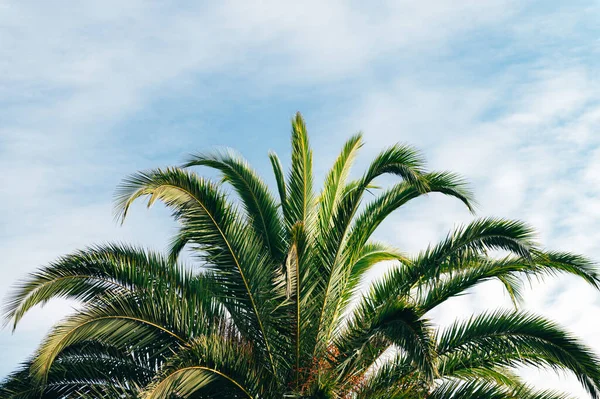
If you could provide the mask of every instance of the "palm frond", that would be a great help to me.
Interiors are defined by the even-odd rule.
[[[459,381],[454,381],[446,381],[437,387],[427,395],[427,399],[574,399],[570,396],[554,391],[549,390],[541,391],[536,391],[525,385],[521,385],[520,387],[511,389],[501,385],[497,385],[489,382],[473,381],[466,383]]]
[[[358,134],[351,137],[345,144],[340,154],[332,167],[326,176],[323,190],[319,197],[319,218],[321,230],[325,232],[330,228],[334,209],[336,209],[344,194],[346,185],[346,181],[355,158],[358,151],[362,146],[362,135]]]
[[[592,351],[554,323],[541,317],[519,312],[498,311],[477,316],[463,322],[457,322],[439,334],[437,349],[438,355],[448,358],[442,367],[447,373],[449,367],[463,367],[468,364],[478,366],[489,365],[514,366],[524,364],[540,367],[547,367],[571,371],[579,380],[593,398],[598,398],[600,394],[600,361]],[[465,361],[472,356],[471,362]],[[463,355],[457,357],[457,353]]]
[[[224,181],[230,183],[238,194],[257,234],[261,237],[267,246],[272,257],[277,260],[282,260],[284,251],[283,227],[275,200],[266,185],[243,157],[229,148],[227,151],[208,154],[198,154],[193,156],[185,163],[183,167],[200,166],[206,166],[221,171]]]
[[[304,223],[307,228],[314,222],[315,214],[315,197],[313,191],[312,158],[312,152],[309,142],[305,123],[300,113],[297,113],[292,120],[292,164],[288,179],[286,204],[288,213],[286,221],[289,228],[298,222]]]
[[[351,362],[353,357],[357,356],[362,349],[369,348],[369,343],[380,338],[386,341],[386,346],[394,345],[402,350],[406,357],[429,382],[435,376],[434,361],[434,344],[431,338],[431,327],[428,320],[424,319],[418,310],[405,303],[394,301],[375,307],[368,303],[363,303],[354,312],[347,327],[341,332],[336,342],[336,347],[339,352],[336,362],[341,364]],[[358,372],[365,372],[359,368]]]
[[[157,254],[121,244],[113,244],[93,247],[65,256],[33,273],[25,280],[17,285],[7,301],[5,308],[5,319],[7,323],[11,321],[14,329],[25,313],[34,306],[45,303],[54,298],[65,298],[74,299],[84,303],[91,303],[103,296],[116,296],[129,294],[138,291],[147,291],[159,289],[180,290],[192,276],[181,267]]]
[[[278,192],[280,197],[280,201],[283,217],[284,215],[284,220],[288,220],[287,199],[287,188],[284,174],[280,159],[275,152],[269,152],[269,159],[271,163],[273,171],[277,186]]]
[[[85,397],[92,394],[96,397],[125,398],[131,399],[138,398],[136,394],[139,388],[148,384],[154,374],[155,360],[139,355],[133,356],[129,353],[96,342],[90,341],[75,345],[62,352],[56,359],[49,371],[46,385],[39,385],[30,374],[31,361],[24,363],[18,371],[12,374],[0,384],[0,397],[8,399],[61,399]]]
[[[117,202],[117,213],[124,218],[131,203],[139,197],[149,196],[149,206],[158,198],[173,210],[174,215],[182,225],[177,242],[177,248],[181,247],[182,242],[191,242],[208,269],[213,271],[220,282],[225,294],[221,299],[242,333],[250,339],[263,343],[262,348],[267,359],[275,371],[277,348],[272,345],[283,347],[287,338],[280,335],[277,331],[281,322],[273,312],[285,297],[285,291],[273,289],[272,282],[276,277],[276,268],[261,240],[240,216],[236,209],[228,203],[225,195],[218,186],[181,169],[170,168],[164,171],[160,169],[131,176],[123,183],[118,191]]]
[[[361,185],[365,187],[373,182],[374,179],[384,174],[390,174],[399,176],[404,180],[426,191],[428,185],[427,180],[422,176],[425,172],[425,160],[421,153],[412,146],[400,144],[396,144],[387,148],[378,154],[371,163],[361,181]]]
[[[152,384],[150,384],[143,397],[147,399],[169,398],[173,395],[184,398],[190,397],[200,391],[209,391],[213,398],[235,398],[240,397],[257,398],[263,393],[278,387],[269,387],[268,369],[256,363],[251,344],[240,340],[229,334],[212,334],[197,338],[190,345],[171,358]]]
[[[498,259],[479,256],[466,256],[446,265],[443,272],[434,279],[424,281],[417,285],[418,301],[424,309],[430,310],[453,296],[464,294],[466,290],[490,279],[497,279],[503,283],[516,307],[521,299],[521,293],[524,282],[535,277],[539,279],[560,274],[571,274],[581,278],[594,287],[598,287],[598,275],[592,262],[584,257],[567,253],[552,252],[548,253],[541,250],[534,250],[530,258],[525,258],[513,255]]]
[[[430,384],[424,376],[419,374],[412,363],[405,355],[399,353],[380,366],[369,370],[359,377],[355,377],[350,380],[348,385],[351,393],[358,399],[377,398],[394,398],[417,399],[426,397]]]
[[[334,283],[331,288],[327,299],[329,303],[325,307],[324,313],[331,316],[325,320],[324,325],[328,326],[325,336],[330,338],[337,325],[340,313],[343,314],[352,296],[356,283],[362,276],[365,269],[355,267],[367,241],[378,227],[390,214],[409,201],[427,193],[438,192],[457,198],[467,205],[468,209],[473,209],[473,198],[463,179],[456,175],[447,172],[423,174],[421,178],[427,181],[427,185],[423,187],[418,187],[409,182],[403,182],[396,185],[382,194],[374,201],[366,206],[364,210],[355,218],[344,249],[344,255],[340,257],[341,261],[336,264],[331,271],[330,281]],[[404,263],[408,263],[405,259]]]

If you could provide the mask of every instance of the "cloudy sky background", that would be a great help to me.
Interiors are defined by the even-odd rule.
[[[455,170],[472,181],[480,205],[478,214],[524,219],[539,228],[539,239],[549,248],[576,251],[600,260],[600,21],[599,1],[460,0],[365,2],[220,2],[215,7],[182,2],[176,9],[168,1],[0,1],[0,296],[4,298],[13,282],[58,256],[90,244],[121,240],[163,250],[175,226],[164,209],[136,209],[122,228],[112,219],[112,198],[116,184],[125,176],[137,170],[179,163],[188,153],[216,146],[236,146],[263,174],[269,173],[268,149],[289,159],[289,120],[297,109],[303,113],[310,129],[318,176],[322,176],[349,134],[363,130],[367,144],[357,165],[363,165],[378,149],[398,141],[412,143],[424,151],[432,168]],[[600,295],[576,280],[562,277],[533,287],[527,296],[527,308],[556,319],[600,352]],[[377,235],[412,253],[443,236],[451,227],[472,217],[452,200],[431,196],[406,207],[380,229]],[[0,377],[5,376],[31,353],[45,332],[71,305],[57,302],[30,313],[13,335],[9,329],[0,330]],[[492,282],[468,296],[452,301],[436,314],[440,324],[491,306],[507,306],[507,297]],[[588,398],[571,377],[523,371],[540,386],[562,388],[582,398]]]

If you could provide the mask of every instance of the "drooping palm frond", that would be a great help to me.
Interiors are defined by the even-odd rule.
[[[371,370],[371,375],[350,379],[348,386],[349,392],[348,396],[353,395],[358,399],[377,398],[394,398],[417,399],[425,397],[428,393],[430,385],[427,381],[415,368],[409,358],[402,354],[398,354],[380,367]]]
[[[456,398],[467,399],[572,399],[572,397],[558,392],[546,390],[542,391],[537,391],[526,385],[522,385],[512,389],[487,382],[472,381],[467,383],[463,383],[455,381],[448,381],[435,388],[432,392],[428,394],[427,398],[434,399]]]
[[[87,397],[103,397],[131,399],[136,399],[141,388],[149,383],[160,365],[157,360],[145,356],[140,353],[127,352],[93,341],[89,341],[68,347],[56,358],[48,376],[47,383],[41,387],[29,373],[31,362],[24,363],[21,369],[8,377],[2,384],[0,388],[0,397],[18,399],[65,399]]]
[[[219,280],[225,293],[223,300],[236,325],[253,340],[262,342],[261,349],[276,374],[276,357],[281,351],[276,350],[277,343],[287,340],[279,332],[279,320],[275,318],[274,310],[283,298],[282,292],[273,288],[272,282],[276,277],[273,261],[265,250],[264,244],[232,205],[228,203],[224,193],[215,184],[199,178],[195,175],[179,169],[169,169],[164,171],[157,170],[132,176],[120,187],[117,206],[124,218],[133,200],[143,196],[149,196],[149,206],[158,198],[173,209],[174,215],[182,224],[177,241],[177,250],[189,243],[196,246],[201,253],[206,266],[212,269]]]
[[[126,295],[138,291],[148,291],[160,289],[183,291],[186,282],[193,278],[191,274],[175,264],[154,253],[149,253],[138,248],[117,244],[94,247],[65,256],[34,273],[16,286],[6,303],[4,316],[6,321],[12,321],[14,329],[24,314],[34,306],[45,303],[54,298],[67,298],[76,300],[82,303],[92,303],[100,297]]]
[[[503,283],[507,291],[516,306],[522,301],[521,292],[526,279],[536,278],[541,279],[545,277],[568,273],[582,278],[587,281],[593,286],[597,286],[599,277],[588,258],[566,253],[548,253],[538,250],[533,250],[530,258],[524,258],[520,256],[508,256],[502,259],[491,259],[479,256],[468,256],[456,261],[449,265],[433,280],[418,284],[419,302],[424,309],[430,310],[454,296],[460,295],[474,286],[491,279],[496,279]],[[460,269],[456,265],[461,265]]]
[[[269,154],[277,188],[277,197],[245,159],[231,150],[193,155],[181,168],[156,169],[131,175],[117,188],[116,215],[124,220],[132,203],[144,196],[149,206],[158,200],[170,209],[179,226],[166,256],[121,244],[95,246],[60,258],[17,284],[5,303],[4,320],[14,328],[30,309],[58,297],[76,301],[80,307],[53,327],[34,355],[24,366],[0,384],[0,398],[17,399],[285,398],[362,399],[569,399],[559,392],[534,390],[519,375],[518,368],[525,365],[574,374],[593,399],[600,399],[600,360],[590,349],[554,322],[518,310],[527,281],[565,274],[576,276],[598,290],[600,279],[595,263],[580,255],[545,250],[536,242],[534,229],[519,221],[484,217],[454,228],[445,238],[413,256],[372,237],[382,223],[405,204],[431,194],[441,194],[461,202],[473,213],[476,203],[464,179],[450,172],[428,171],[420,151],[400,143],[380,152],[357,179],[349,174],[362,143],[362,134],[351,136],[325,176],[323,189],[317,191],[313,175],[313,156],[304,119],[297,113],[292,120],[291,167],[286,174],[277,155]],[[440,329],[431,318],[436,307],[488,280],[501,281],[518,309],[488,312]],[[212,167],[222,176],[216,183],[198,176],[191,168]],[[365,274],[386,261],[386,272],[366,287]],[[197,268],[186,267],[176,261],[184,248],[189,249]],[[384,175],[393,183],[387,188],[375,187]]]
[[[514,367],[521,365],[546,366],[557,369],[564,369],[573,373],[594,399],[600,396],[600,373],[597,368],[600,360],[591,350],[553,323],[541,317],[528,314],[502,311],[480,315],[469,320],[456,323],[440,333],[436,350],[437,354],[442,357],[442,369],[448,372],[471,366],[487,368],[497,365]]]
[[[362,303],[360,309],[350,321],[344,332],[339,336],[336,347],[339,354],[336,360],[340,363],[352,362],[352,357],[360,357],[360,349],[368,348],[373,342],[382,343],[387,347],[394,345],[402,349],[405,356],[410,363],[414,364],[417,371],[431,381],[435,375],[434,356],[431,326],[428,320],[424,318],[419,310],[409,304],[398,301],[392,302],[391,301],[382,306],[376,306],[372,303],[366,302]],[[365,369],[359,369],[359,373],[367,370]]]
[[[535,248],[532,239],[533,231],[527,226],[520,222],[498,219],[479,219],[466,226],[459,227],[438,244],[429,248],[407,263],[391,270],[384,278],[374,283],[370,292],[363,300],[382,305],[397,298],[410,296],[412,290],[420,286],[430,284],[439,289],[447,280],[442,277],[451,270],[455,273],[464,273],[472,268],[470,260],[476,259],[480,261],[488,250],[501,250],[514,252],[518,256],[523,257],[528,261],[531,256],[531,250]]]
[[[274,382],[270,377],[268,369],[257,361],[252,343],[247,342],[232,334],[224,332],[220,334],[212,334],[199,337],[193,341],[185,348],[180,351],[168,361],[144,394],[144,398],[169,398],[172,393],[184,398],[200,392],[215,398],[233,398],[242,397],[249,398],[260,397],[266,392],[277,390],[277,386],[268,386]]]
[[[471,208],[473,203],[472,195],[463,180],[455,175],[447,173],[430,173],[422,176],[427,182],[426,188],[421,191],[411,183],[405,182],[396,185],[389,190],[385,192],[374,201],[366,206],[364,210],[356,216],[343,249],[344,253],[342,257],[346,262],[332,272],[331,280],[335,282],[332,288],[331,298],[333,298],[331,317],[336,320],[340,313],[344,313],[354,293],[354,289],[368,268],[356,267],[361,255],[367,245],[368,240],[382,222],[393,212],[411,200],[428,193],[440,193],[457,198]],[[326,335],[329,339],[337,326],[333,322],[328,329]],[[406,258],[403,263],[407,264]],[[397,261],[402,259],[396,257]]]
[[[285,245],[282,222],[277,209],[277,205],[267,186],[243,157],[232,150],[226,152],[210,154],[197,154],[184,164],[184,167],[199,166],[207,166],[218,170],[222,173],[224,181],[231,184],[240,198],[257,235],[261,237],[267,247],[273,259],[281,262],[283,258]]]

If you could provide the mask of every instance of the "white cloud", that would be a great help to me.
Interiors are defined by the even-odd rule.
[[[324,134],[312,138],[318,155],[333,156],[332,143],[359,129],[366,131],[367,154],[396,141],[411,142],[424,149],[432,167],[456,170],[473,181],[483,214],[525,219],[540,229],[540,239],[550,247],[578,251],[600,259],[600,191],[598,66],[588,59],[598,53],[599,43],[594,26],[599,7],[536,7],[528,3],[505,0],[473,1],[444,0],[432,5],[389,1],[376,8],[338,2],[225,2],[201,9],[193,4],[174,10],[169,2],[116,1],[92,2],[1,3],[0,21],[0,170],[0,205],[4,210],[0,223],[11,228],[0,235],[4,264],[0,274],[0,293],[4,293],[11,281],[58,255],[98,241],[122,239],[161,248],[171,226],[162,212],[135,212],[123,230],[115,228],[110,215],[111,190],[121,177],[135,169],[177,162],[190,145],[212,144],[216,136],[172,137],[161,132],[118,135],[114,127],[138,114],[150,119],[151,104],[165,97],[183,95],[215,113],[233,99],[242,106],[252,106],[255,99],[323,104],[309,116],[309,125]],[[470,220],[470,215],[454,201],[433,196],[410,205],[384,225],[378,234],[412,253],[444,235],[455,223]],[[600,310],[596,294],[569,279],[538,286],[528,295],[529,307],[565,324],[600,351],[599,333],[586,315]],[[12,364],[0,364],[0,375],[13,368],[17,360],[33,349],[42,332],[65,307],[65,303],[30,315],[20,336],[0,332],[1,347],[21,347]],[[476,290],[477,302],[470,295],[452,301],[436,316],[442,325],[455,317],[507,302],[495,285],[483,290]],[[559,381],[529,373],[542,385]],[[269,138],[258,137],[261,153],[266,152]],[[178,110],[157,110],[177,119]],[[289,115],[273,114],[271,118],[286,119]],[[209,124],[202,115],[197,125]]]

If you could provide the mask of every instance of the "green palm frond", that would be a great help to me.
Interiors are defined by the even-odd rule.
[[[29,372],[31,361],[24,363],[21,369],[8,377],[2,384],[0,388],[0,397],[15,399],[57,399],[90,397],[108,397],[113,398],[120,397],[130,399],[136,398],[140,388],[150,383],[156,368],[159,364],[156,360],[144,356],[140,353],[134,356],[130,353],[92,341],[88,341],[69,347],[56,358],[49,372],[47,383],[42,387],[32,377]]]
[[[421,190],[425,190],[427,185],[423,176],[424,172],[423,166],[424,162],[418,152],[409,146],[397,145],[389,148],[380,153],[371,164],[367,171],[359,181],[350,183],[351,189],[346,189],[343,198],[333,212],[333,222],[331,228],[327,231],[322,231],[318,241],[319,249],[317,255],[319,259],[317,272],[321,275],[320,280],[324,280],[322,298],[315,294],[315,300],[322,303],[318,311],[319,319],[317,326],[317,335],[314,354],[321,357],[326,349],[326,344],[331,338],[331,334],[336,325],[335,318],[341,313],[339,304],[343,294],[341,291],[347,281],[351,266],[346,248],[353,221],[359,209],[363,194],[376,178],[385,174],[392,174],[400,176],[408,182]]]
[[[184,170],[171,168],[164,171],[157,170],[132,176],[120,187],[117,198],[117,208],[124,218],[130,205],[138,197],[149,196],[149,206],[158,198],[173,210],[174,215],[182,225],[179,235],[184,238],[183,242],[192,244],[207,267],[214,272],[221,283],[225,294],[222,299],[239,329],[263,344],[262,348],[275,373],[275,357],[278,352],[273,345],[285,345],[286,338],[277,333],[278,320],[273,318],[275,308],[284,297],[284,293],[273,288],[272,282],[275,278],[275,268],[261,240],[247,224],[232,205],[228,203],[226,196],[218,186]]]
[[[438,192],[460,199],[472,210],[472,195],[461,177],[448,173],[428,173],[423,175],[423,179],[427,180],[427,187],[420,189],[411,183],[405,182],[396,185],[369,204],[365,208],[355,219],[344,248],[345,253],[343,257],[345,264],[332,270],[330,280],[336,282],[329,297],[333,298],[332,310],[328,310],[334,320],[338,318],[339,313],[344,313],[351,298],[357,283],[366,269],[361,268],[360,257],[366,246],[368,240],[380,224],[393,212],[412,199],[431,192]],[[326,321],[325,325],[329,325],[326,336],[330,338],[336,326]],[[405,258],[396,258],[405,264],[409,263]],[[391,254],[394,251],[387,251]]]
[[[435,388],[432,392],[427,395],[427,399],[444,399],[448,398],[473,399],[573,399],[572,397],[558,392],[545,390],[546,391],[537,391],[525,385],[515,388],[509,388],[491,383],[487,382],[473,381],[466,383],[455,381],[448,381]]]
[[[93,340],[122,349],[132,346],[142,348],[149,345],[159,345],[163,347],[163,352],[171,346],[185,344],[186,340],[185,331],[173,331],[175,326],[181,325],[182,320],[166,319],[168,315],[152,313],[164,313],[166,309],[159,309],[157,305],[142,303],[132,298],[127,298],[92,308],[69,317],[54,327],[41,345],[31,366],[30,371],[35,380],[41,383],[45,383],[52,364],[62,351],[71,346],[89,340]],[[146,310],[139,309],[138,305],[142,305]]]
[[[351,265],[350,273],[348,277],[348,281],[345,286],[342,299],[348,300],[357,294],[356,289],[362,278],[371,268],[385,261],[396,261],[407,266],[412,262],[407,255],[400,252],[396,249],[386,244],[372,241],[364,244],[361,251]]]
[[[286,221],[289,228],[298,222],[303,223],[308,226],[314,223],[315,213],[315,196],[313,190],[312,155],[305,123],[300,114],[298,112],[292,120],[292,163],[288,178],[287,189],[288,191],[286,208],[288,212]]]
[[[518,256],[508,256],[501,259],[491,259],[479,256],[466,256],[447,265],[444,271],[432,280],[428,280],[416,287],[420,297],[418,301],[424,309],[430,310],[453,296],[461,295],[474,286],[491,279],[498,279],[504,285],[516,306],[521,300],[521,290],[526,279],[536,278],[540,279],[549,276],[555,276],[561,274],[571,274],[582,278],[594,287],[598,286],[598,275],[591,261],[584,257],[567,253],[547,252],[539,250],[533,250],[531,257],[525,258]]]
[[[268,188],[255,171],[251,168],[246,160],[230,149],[224,152],[209,154],[197,154],[184,164],[184,167],[199,166],[206,166],[219,170],[222,174],[224,181],[231,184],[239,196],[256,232],[264,241],[274,259],[281,261],[284,253],[283,226],[277,209],[277,205]]]
[[[336,209],[343,197],[345,192],[346,182],[351,168],[358,151],[363,145],[361,133],[351,137],[345,144],[341,152],[326,177],[322,193],[319,197],[319,218],[321,231],[326,233],[331,226],[334,209]]]
[[[259,397],[266,392],[277,390],[277,386],[268,386],[272,381],[269,374],[269,370],[259,363],[253,353],[253,345],[225,332],[219,334],[211,334],[197,338],[175,356],[171,357],[153,383],[149,385],[142,397],[150,399],[170,398],[172,394],[185,398],[203,392],[215,398],[234,398],[241,397],[254,398]]]
[[[93,247],[65,256],[34,273],[16,286],[6,303],[4,316],[6,321],[12,321],[14,329],[25,313],[34,306],[45,303],[54,298],[65,298],[74,299],[84,303],[91,303],[101,297],[125,295],[138,291],[147,291],[161,289],[181,290],[187,280],[192,279],[191,275],[178,265],[165,259],[157,254],[120,244]]]
[[[280,199],[280,203],[284,220],[288,220],[289,216],[288,217],[287,194],[287,186],[285,181],[285,177],[280,159],[274,152],[270,152],[269,157],[272,167],[275,178]]]
[[[430,386],[426,377],[416,371],[409,359],[402,354],[398,354],[381,366],[369,371],[358,378],[359,384],[351,380],[349,386],[352,392],[357,399],[378,398],[394,398],[417,399],[426,397]]]
[[[600,374],[598,368],[600,360],[592,351],[554,323],[538,316],[519,312],[500,311],[480,315],[465,321],[455,323],[440,333],[436,350],[443,360],[442,369],[448,372],[453,368],[469,367],[467,365],[482,366],[504,365],[513,367],[524,364],[571,371],[594,398],[600,397]]]
[[[346,365],[352,363],[359,364],[352,357],[359,357],[361,350],[373,350],[372,343],[378,341],[384,343],[383,349],[393,345],[402,350],[406,357],[427,380],[431,381],[435,375],[434,360],[435,354],[431,326],[428,320],[423,318],[419,310],[405,303],[397,302],[388,302],[383,306],[373,307],[371,303],[365,302],[357,309],[346,328],[340,334],[336,343],[336,347],[339,354],[335,362]],[[357,368],[359,373],[364,372],[371,364],[363,365],[363,369]],[[378,358],[381,353],[377,353],[374,359]]]
[[[401,266],[392,270],[382,279],[374,283],[368,298],[379,303],[392,300],[398,296],[405,296],[419,284],[431,284],[438,285],[445,280],[441,279],[448,270],[460,270],[465,267],[470,267],[470,263],[463,260],[479,256],[485,256],[489,250],[501,250],[513,252],[519,256],[528,260],[532,257],[531,251],[536,248],[532,239],[534,231],[522,222],[488,218],[477,220],[465,226],[458,227],[438,244],[429,248],[411,260],[410,264]]]
[[[361,181],[361,186],[365,187],[373,182],[374,179],[382,175],[387,174],[397,175],[406,181],[418,187],[425,192],[428,186],[427,179],[423,179],[423,175],[426,171],[424,158],[420,152],[409,145],[397,144],[386,149],[379,153],[371,163]]]

